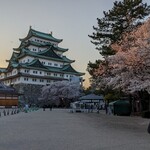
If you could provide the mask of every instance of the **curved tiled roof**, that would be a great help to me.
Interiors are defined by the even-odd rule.
[[[1,81],[0,84],[0,93],[8,94],[12,94],[19,95],[19,94],[14,88],[4,85]]]
[[[0,72],[5,72],[6,70],[6,68],[0,68]]]
[[[30,56],[40,58],[51,60],[63,62],[70,63],[74,62],[74,61],[64,57],[61,57],[54,52],[51,48],[49,48],[43,51],[39,52],[36,53],[31,51],[27,49],[22,49],[22,53],[21,51],[19,56],[18,54],[18,59],[23,57],[26,56]]]
[[[38,55],[43,56],[49,57],[59,59],[63,60],[62,59],[62,58],[53,51],[51,47],[49,48],[48,49],[37,53]]]
[[[19,40],[23,41],[28,39],[33,36],[44,39],[52,41],[59,43],[63,40],[62,39],[58,39],[53,37],[52,34],[46,33],[41,32],[30,28],[30,29],[27,36],[24,38]]]
[[[57,51],[64,52],[68,51],[68,49],[59,47],[54,45],[50,43],[40,43],[33,41],[29,40],[23,44],[23,41],[18,48],[13,48],[14,51],[21,51],[21,49],[25,48],[30,45],[36,46],[39,47],[46,47],[44,48],[52,47],[53,50]]]
[[[79,75],[84,75],[84,73],[77,72],[70,64],[69,65],[65,65],[62,69],[62,71],[69,73],[73,73]]]
[[[29,67],[34,68],[40,68],[41,70],[41,68],[45,70],[47,70],[47,69],[38,59],[34,59],[32,62],[24,64],[19,64],[23,67],[26,67],[31,68]]]

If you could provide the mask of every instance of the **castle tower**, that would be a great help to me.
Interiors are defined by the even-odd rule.
[[[68,58],[63,54],[69,50],[58,46],[62,41],[62,39],[58,39],[54,37],[53,37],[51,33],[46,33],[40,32],[35,30],[30,27],[29,31],[26,37],[22,39],[20,39],[21,42],[19,47],[18,48],[14,48],[13,51],[11,58],[6,61],[10,64],[8,64],[7,68],[1,68],[0,71],[0,81],[1,81],[6,85],[10,85],[14,86],[17,90],[23,94],[24,94],[22,100],[26,101],[28,103],[36,103],[37,99],[37,97],[39,97],[41,87],[49,84],[52,82],[66,80],[73,80],[73,79],[81,81],[82,77],[81,76],[85,74],[83,73],[78,72],[70,65],[75,61]]]

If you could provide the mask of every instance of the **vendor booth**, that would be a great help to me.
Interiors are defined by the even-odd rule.
[[[79,98],[78,101],[71,103],[71,107],[74,112],[86,112],[84,111],[89,112],[93,112],[94,110],[98,111],[97,110],[99,111],[99,109],[103,109],[104,107],[104,99],[102,95],[100,96],[93,94],[88,94],[90,95],[86,95]]]
[[[83,103],[91,104],[96,105],[100,105],[100,106],[104,105],[104,98],[101,94],[100,96],[98,95],[93,94],[89,94],[84,96],[83,96],[79,98],[79,101]]]
[[[18,97],[19,95],[14,88],[10,87],[7,86],[0,82],[0,107],[9,107],[18,106]]]

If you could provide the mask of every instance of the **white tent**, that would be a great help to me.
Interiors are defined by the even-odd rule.
[[[104,98],[101,94],[100,96],[98,95],[93,94],[90,94],[83,96],[79,98],[80,101],[90,103],[103,103],[104,99]]]

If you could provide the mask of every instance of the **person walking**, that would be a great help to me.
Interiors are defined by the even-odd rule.
[[[97,112],[98,114],[100,109],[99,104],[97,104]]]
[[[150,122],[147,129],[147,131],[150,135]]]
[[[50,110],[51,112],[52,110],[52,105],[49,106]]]

